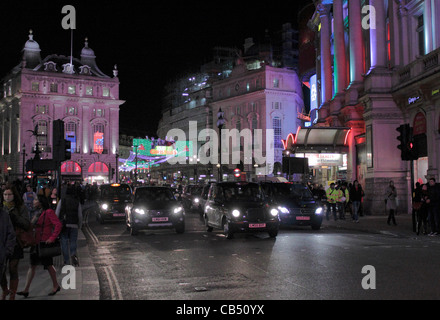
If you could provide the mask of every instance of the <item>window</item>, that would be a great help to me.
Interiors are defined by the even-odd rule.
[[[282,135],[281,120],[279,117],[276,117],[274,118],[273,119],[274,140],[274,148],[283,148],[282,141]]]
[[[278,78],[274,78],[273,83],[273,88],[279,88],[279,79]]]
[[[77,115],[77,111],[76,107],[67,107],[66,109],[66,113],[70,115]]]
[[[32,82],[32,91],[34,91],[38,92],[39,90],[39,82]]]
[[[253,115],[252,118],[251,125],[252,131],[258,128],[258,119],[257,115]]]
[[[86,95],[92,96],[93,94],[93,87],[91,86],[87,86],[86,89]]]
[[[280,109],[280,105],[282,105],[278,102],[275,102],[274,105],[274,109],[279,110]]]
[[[110,91],[108,87],[104,87],[103,89],[103,93],[102,96],[105,97],[109,97],[110,95]]]
[[[37,140],[38,142],[40,147],[44,147],[47,146],[47,140],[48,128],[47,121],[43,120],[39,120],[37,124],[38,124],[38,133]]]
[[[68,88],[68,94],[76,94],[76,86],[74,85],[69,85]]]
[[[48,113],[48,106],[44,105],[43,106],[37,105],[36,105],[35,109],[35,113],[38,114],[44,114]]]
[[[71,153],[75,153],[76,149],[76,144],[77,130],[77,126],[75,122],[71,121],[68,121],[65,127],[65,139],[69,140],[71,143],[71,147],[70,151]]]
[[[51,83],[50,86],[50,92],[53,93],[57,93],[58,91],[58,84],[56,83]]]
[[[246,86],[247,93],[248,92],[250,91],[250,83],[247,83]]]

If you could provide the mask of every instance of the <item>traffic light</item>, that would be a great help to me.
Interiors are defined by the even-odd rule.
[[[70,160],[71,158],[71,141],[64,139],[64,143],[63,147],[64,151],[64,159],[61,161]]]
[[[400,141],[400,143],[398,147],[401,151],[401,159],[404,161],[418,160],[418,156],[417,147],[414,141],[412,133],[413,128],[411,128],[409,124],[404,124],[395,129],[401,134],[396,138]]]
[[[413,136],[413,128],[410,128],[409,138],[408,141],[407,146],[407,150],[408,156],[407,156],[409,160],[416,160],[419,158],[418,153],[419,153],[418,150],[417,144]]]

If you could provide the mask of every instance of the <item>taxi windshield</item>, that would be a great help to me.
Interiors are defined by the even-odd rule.
[[[245,201],[249,202],[256,201],[263,201],[264,197],[261,189],[259,185],[227,185],[222,187],[225,200],[228,201]]]

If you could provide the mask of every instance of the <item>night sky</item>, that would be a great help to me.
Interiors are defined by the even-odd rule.
[[[85,37],[89,37],[89,45],[95,52],[98,67],[107,75],[112,76],[113,65],[118,64],[120,84],[120,99],[127,101],[120,108],[120,131],[135,134],[139,131],[155,137],[160,114],[160,108],[164,86],[168,82],[193,71],[198,71],[201,64],[211,60],[213,46],[228,46],[242,48],[245,38],[253,37],[255,42],[264,37],[266,28],[271,32],[279,31],[284,23],[296,24],[298,10],[306,0],[298,1],[267,1],[263,3],[256,1],[112,1],[108,0],[74,1],[42,1],[2,0],[0,11],[0,78],[4,76],[21,61],[21,51],[28,38],[29,29],[33,30],[34,38],[40,45],[42,59],[51,54],[70,55],[70,31],[62,29],[61,22],[64,16],[61,12],[63,5],[73,5],[76,10],[76,29],[74,33],[73,56],[79,58]]]

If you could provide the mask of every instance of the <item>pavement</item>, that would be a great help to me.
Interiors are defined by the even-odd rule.
[[[75,272],[71,272],[62,273],[62,258],[58,257],[54,258],[54,265],[57,270],[58,280],[62,290],[54,296],[47,296],[52,289],[52,284],[48,273],[42,266],[38,266],[35,276],[30,289],[28,299],[17,295],[16,300],[99,300],[100,296],[99,282],[96,270],[92,260],[84,233],[80,230],[78,241],[78,249],[79,267],[74,268]],[[417,236],[413,231],[412,218],[412,214],[401,214],[396,216],[397,226],[387,224],[387,216],[381,215],[359,217],[359,223],[353,222],[349,215],[346,216],[346,220],[339,220],[335,221],[332,219],[328,221],[324,218],[322,230],[334,230],[334,229],[386,235],[386,236],[410,238],[427,237],[426,235],[421,235]],[[29,248],[25,252],[25,258],[20,261],[19,270],[20,281],[18,291],[20,291],[24,288],[26,280],[26,276],[29,265]],[[63,288],[63,278],[66,286],[66,284],[72,288]],[[71,281],[73,273],[76,277],[75,281]]]

